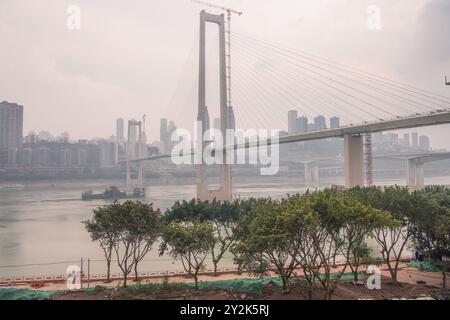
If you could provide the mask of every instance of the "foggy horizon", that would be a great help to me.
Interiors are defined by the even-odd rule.
[[[49,131],[55,136],[68,131],[72,140],[114,136],[116,118],[140,120],[144,113],[147,117],[147,138],[150,143],[159,139],[160,118],[174,120],[178,127],[191,128],[197,116],[198,30],[199,12],[204,8],[187,0],[153,1],[135,1],[132,7],[116,0],[101,4],[84,1],[46,1],[45,6],[36,2],[3,0],[0,15],[0,32],[3,48],[0,52],[0,99],[24,105],[24,136],[30,131]],[[244,11],[242,17],[233,16],[233,32],[249,35],[306,52],[449,97],[449,87],[444,86],[444,75],[450,75],[450,40],[447,33],[450,21],[450,2],[443,0],[400,0],[393,4],[388,0],[366,1],[325,0],[312,2],[284,1],[280,7],[276,1],[226,0],[217,3]],[[429,135],[433,149],[450,148],[450,141],[445,137],[450,125],[411,129],[405,131]],[[217,64],[213,61],[208,64],[212,88],[208,94],[211,119],[217,117],[219,107],[216,86]],[[366,28],[367,6],[373,4],[381,8],[382,27],[379,31]],[[77,4],[81,10],[81,30],[68,30],[66,25],[68,5]],[[249,127],[255,124],[244,122],[243,118],[258,111],[257,103],[247,105],[244,111],[238,101],[234,106],[237,113],[237,122]],[[287,112],[276,114],[276,119],[266,124],[287,131]],[[215,34],[208,31],[209,56],[215,57]],[[290,109],[296,109],[302,114],[301,106],[292,105]]]

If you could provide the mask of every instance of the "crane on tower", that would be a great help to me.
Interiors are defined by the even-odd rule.
[[[236,14],[240,17],[244,12],[230,8],[198,0],[191,0],[191,2],[199,4],[211,8],[224,11],[227,13],[227,22],[226,20],[227,29],[226,27],[227,41],[226,45],[227,51],[226,56],[227,64],[226,68],[227,72],[227,104],[230,108],[232,105],[232,101],[231,103],[232,98],[231,81],[231,22],[232,14]]]

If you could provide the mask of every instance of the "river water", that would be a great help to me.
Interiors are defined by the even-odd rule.
[[[99,192],[109,185],[122,185],[117,181],[53,181],[28,183],[23,190],[0,191],[0,277],[19,275],[24,276],[55,274],[64,274],[69,265],[80,264],[83,257],[85,269],[87,258],[91,260],[90,267],[91,273],[106,272],[103,254],[97,243],[93,243],[81,222],[92,217],[92,209],[109,203],[103,200],[80,201],[82,191],[92,189]],[[235,180],[233,192],[240,197],[255,197],[270,196],[276,198],[306,190],[299,179],[291,178],[265,178],[245,179]],[[192,181],[178,181],[172,185],[158,185],[158,181],[149,182],[152,186],[147,188],[146,201],[163,210],[169,207],[177,200],[189,200],[195,197],[195,186]],[[140,271],[182,271],[180,264],[172,261],[169,257],[159,257],[157,244],[141,264]],[[427,178],[427,184],[450,184],[450,177]],[[323,182],[323,186],[334,184],[343,184],[343,177]],[[402,184],[403,181],[390,180],[392,181],[376,181],[379,185]],[[226,256],[221,266],[227,267],[232,265],[232,256]]]

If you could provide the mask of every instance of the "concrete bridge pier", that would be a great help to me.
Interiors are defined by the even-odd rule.
[[[364,156],[363,139],[362,135],[344,135],[344,146],[345,178],[345,184],[346,188],[352,188],[358,186],[364,187]]]
[[[425,185],[424,178],[424,163],[420,161],[417,159],[408,159],[407,170],[407,186],[410,187],[420,187]]]
[[[305,162],[304,164],[305,178],[305,186],[306,188],[311,187],[318,187],[319,185],[319,166],[315,165],[311,162]]]

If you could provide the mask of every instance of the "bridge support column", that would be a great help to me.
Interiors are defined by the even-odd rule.
[[[415,187],[416,185],[416,163],[415,159],[408,159],[407,168],[407,183],[406,183],[408,187]]]
[[[318,188],[319,186],[319,166],[315,165],[317,166],[313,166],[313,186]]]
[[[416,163],[416,186],[419,187],[423,187],[425,186],[424,175],[424,164],[422,163]]]
[[[361,135],[345,135],[344,138],[345,179],[345,184],[346,188],[352,188],[358,186],[364,186],[364,156],[363,139]]]
[[[314,165],[313,163],[309,162],[305,162],[304,164],[305,178],[305,188],[312,187],[318,187],[319,185],[319,169],[318,165]]]

